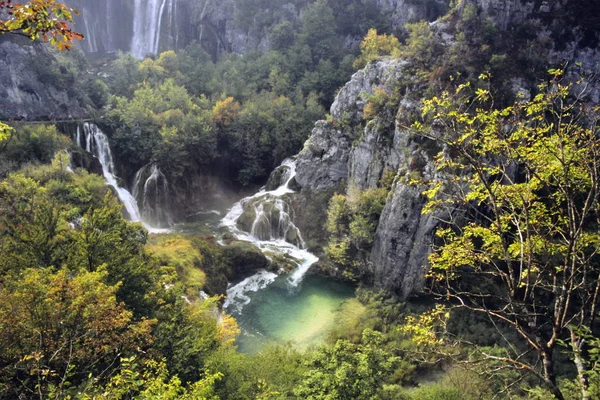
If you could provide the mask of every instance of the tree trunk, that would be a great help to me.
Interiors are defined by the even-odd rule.
[[[574,359],[574,363],[576,367],[579,381],[581,386],[581,400],[590,400],[589,387],[589,383],[588,379],[586,375],[587,368],[585,363],[581,356],[581,353],[584,342],[579,335],[577,335],[573,329],[569,329],[571,338],[571,344],[573,352]]]
[[[553,351],[551,349],[545,348],[542,353],[543,366],[544,380],[552,394],[556,397],[557,400],[565,400],[564,396],[558,387],[556,383],[556,377],[553,368],[553,364],[552,355]]]

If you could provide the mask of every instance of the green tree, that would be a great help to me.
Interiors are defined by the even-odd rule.
[[[139,360],[134,357],[120,359],[121,368],[111,379],[107,385],[94,387],[87,390],[81,398],[85,400],[119,400],[123,399],[156,400],[219,400],[214,394],[215,383],[222,379],[222,374],[218,373],[214,374],[205,373],[203,378],[186,387],[177,376],[172,376],[168,370],[165,361],[145,360]]]
[[[395,36],[383,34],[378,35],[376,29],[370,29],[360,45],[361,53],[354,63],[354,67],[359,69],[362,68],[371,61],[386,55],[396,57],[400,55],[400,42]]]
[[[424,114],[435,121],[428,129],[417,123],[421,134],[442,144],[445,149],[437,157],[438,174],[426,193],[430,199],[427,209],[447,208],[451,214],[457,208],[463,210],[464,224],[441,227],[437,232],[441,245],[435,249],[430,258],[434,292],[475,313],[482,313],[500,326],[506,326],[519,336],[519,342],[507,341],[504,356],[482,352],[483,357],[532,374],[544,382],[556,398],[564,399],[557,383],[554,356],[561,341],[569,343],[581,385],[581,399],[588,399],[587,382],[588,367],[582,357],[586,345],[578,333],[586,329],[594,332],[600,297],[600,272],[597,267],[600,236],[598,232],[600,175],[600,139],[597,123],[599,109],[583,104],[580,99],[584,94],[560,82],[561,71],[551,71],[555,79],[548,85],[540,85],[540,92],[530,101],[522,101],[503,109],[483,108],[493,100],[488,90],[476,89],[474,102],[467,99],[468,85],[460,86],[455,97],[447,94],[425,101]]]
[[[289,21],[285,21],[275,26],[271,31],[270,40],[272,49],[278,51],[284,51],[291,47],[295,43],[296,39],[296,34],[293,25]]]
[[[396,367],[400,360],[382,347],[383,334],[367,329],[363,333],[362,342],[357,345],[345,340],[340,340],[332,347],[323,347],[311,354],[306,362],[308,369],[299,385],[295,388],[294,393],[297,397],[317,400],[338,399],[377,399],[381,395],[386,379]]]
[[[338,53],[338,49],[336,41],[335,24],[333,13],[331,9],[325,0],[317,0],[304,11],[302,18],[302,28],[299,39],[301,43],[308,46],[311,50],[313,65],[315,65],[321,60],[331,59]]]
[[[341,272],[345,278],[353,280],[359,278],[364,274],[366,261],[372,246],[378,221],[385,204],[390,185],[382,181],[382,187],[361,191],[355,186],[349,187],[346,195],[335,194],[330,201],[326,227],[329,234],[329,240],[326,252],[329,258]],[[388,173],[386,173],[383,180],[387,179]]]
[[[437,55],[441,53],[440,45],[436,39],[430,26],[426,21],[411,24],[407,24],[406,28],[409,32],[409,36],[402,50],[402,54],[410,59],[421,68],[426,71],[430,69],[436,59]]]
[[[155,331],[156,342],[155,340],[154,348],[160,351],[167,359],[167,366],[171,373],[175,374],[185,383],[193,382],[197,380],[207,358],[212,351],[216,350],[219,344],[218,337],[219,333],[218,318],[219,312],[216,308],[215,303],[207,300],[198,301],[189,305],[186,300],[181,299],[181,293],[169,293],[170,301],[160,308],[157,313],[159,324]]]
[[[104,283],[107,274],[106,270],[74,274],[65,268],[55,273],[50,269],[39,269],[28,269],[2,280],[0,287],[0,345],[3,350],[0,356],[0,395],[3,387],[13,389],[13,394],[34,395],[42,400],[45,394],[54,393],[57,398],[61,398],[63,391],[87,378],[88,373],[100,377],[119,356],[135,353],[136,348],[144,347],[149,342],[151,321],[132,322],[132,313],[116,300],[117,286],[111,286]]]

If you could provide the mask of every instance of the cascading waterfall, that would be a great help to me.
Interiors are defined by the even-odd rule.
[[[143,221],[137,202],[133,195],[126,189],[119,186],[116,176],[112,154],[107,136],[103,133],[97,125],[90,123],[84,123],[82,127],[78,125],[75,139],[78,145],[97,158],[102,166],[103,175],[107,183],[114,188],[120,201],[124,205],[128,215],[129,220],[133,222],[142,222],[148,231],[152,233],[169,232],[165,229],[157,229]]]
[[[133,196],[141,207],[141,218],[156,227],[164,228],[172,225],[172,220],[168,211],[169,199],[169,191],[168,182],[165,176],[160,170],[156,164],[148,164],[140,169],[135,176],[133,190]]]
[[[299,230],[292,221],[290,214],[293,210],[288,203],[279,198],[273,198],[270,196],[266,196],[258,202],[253,204],[254,211],[256,215],[255,219],[251,227],[250,234],[254,237],[260,240],[272,241],[273,240],[284,240],[295,245],[300,248],[305,248],[305,243]]]
[[[139,210],[136,201],[129,191],[123,188],[118,185],[117,178],[114,173],[114,164],[107,136],[94,124],[88,123],[84,123],[83,127],[85,142],[85,147],[86,151],[96,156],[102,166],[103,174],[106,182],[116,190],[118,197],[125,207],[129,218],[132,222],[137,222],[141,220]],[[77,144],[81,145],[81,133],[79,125],[76,136]]]
[[[134,5],[133,38],[132,37],[131,51],[134,56],[140,59],[144,57],[148,54],[157,54],[159,50],[163,18],[166,8],[169,24],[172,23],[175,7],[175,0],[135,0]]]
[[[274,190],[270,191],[263,190],[252,196],[243,199],[234,205],[229,212],[223,219],[221,224],[229,229],[236,238],[253,243],[257,247],[266,254],[272,253],[289,256],[297,262],[297,268],[287,279],[287,283],[290,288],[297,288],[308,270],[318,259],[315,255],[307,251],[299,229],[293,223],[290,214],[292,209],[286,201],[285,196],[294,192],[290,187],[290,183],[295,176],[295,160],[287,159],[282,164],[282,168],[286,168],[286,172],[283,176],[284,183]],[[227,299],[223,307],[230,308],[233,312],[240,313],[244,306],[250,302],[249,292],[255,292],[263,289],[276,280],[277,275],[266,271],[260,272],[229,288],[227,292]],[[240,219],[249,211],[255,215],[248,232],[241,228]]]

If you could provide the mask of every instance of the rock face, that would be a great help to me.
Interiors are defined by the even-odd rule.
[[[384,15],[387,15],[393,28],[402,28],[406,23],[415,22],[423,19],[425,20],[432,21],[445,13],[448,9],[449,1],[443,0],[420,1],[400,0],[375,0],[375,4],[379,7]]]
[[[24,38],[23,40],[0,36],[0,120],[76,119],[86,117],[86,112],[70,92],[73,88],[62,82],[61,73],[59,67],[53,68],[53,58],[44,46],[30,41]]]
[[[341,182],[347,180],[348,174],[348,159],[351,147],[350,138],[346,133],[334,127],[331,123],[324,121],[318,121],[304,150],[298,156],[297,172],[296,181],[303,188],[311,190],[322,190],[335,187]]]
[[[355,74],[339,93],[331,108],[332,122],[321,121],[317,123],[305,148],[298,156],[296,180],[302,188],[297,200],[300,205],[298,221],[300,229],[305,232],[304,219],[320,221],[321,232],[313,232],[304,236],[310,237],[316,234],[321,238],[325,237],[324,224],[329,199],[334,192],[351,185],[362,190],[376,188],[387,170],[395,175],[395,181],[380,218],[371,252],[363,274],[378,287],[396,291],[405,297],[421,289],[423,284],[427,257],[437,220],[434,215],[420,215],[426,200],[421,194],[422,188],[406,185],[409,174],[431,175],[433,168],[430,157],[424,144],[411,137],[409,131],[397,122],[396,113],[409,113],[419,105],[408,90],[399,101],[398,108],[390,116],[383,113],[377,116],[363,128],[362,111],[368,98],[377,89],[391,91],[402,77],[405,61],[385,59],[371,64]],[[312,211],[308,212],[302,208],[312,201]]]
[[[423,287],[427,263],[427,258],[430,253],[433,236],[438,221],[434,215],[430,214],[422,215],[422,209],[426,201],[421,194],[421,188],[398,183],[389,197],[380,219],[372,249],[370,260],[374,269],[374,283],[376,287],[397,291],[401,296],[406,297],[412,293],[420,291]]]

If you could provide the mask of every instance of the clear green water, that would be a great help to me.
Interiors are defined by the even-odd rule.
[[[242,332],[237,341],[240,352],[255,353],[270,342],[277,342],[281,343],[290,342],[294,347],[304,348],[310,345],[322,343],[325,339],[329,331],[334,325],[339,311],[343,302],[348,299],[354,297],[354,288],[322,277],[314,276],[306,276],[298,288],[290,288],[286,282],[287,276],[280,276],[269,287],[254,293],[250,293],[251,302],[244,307],[240,314],[236,313],[232,314],[237,320]]]

